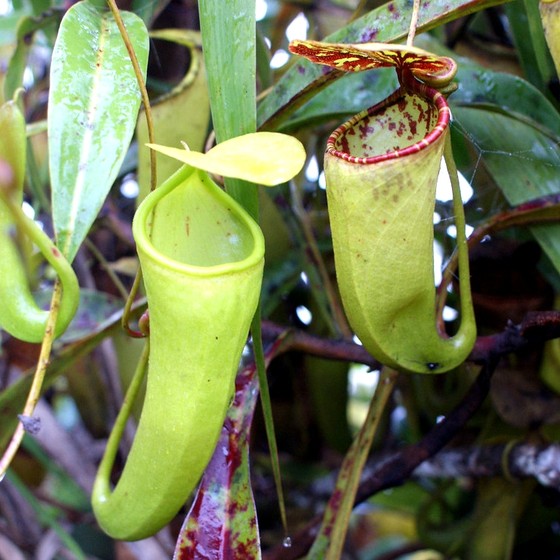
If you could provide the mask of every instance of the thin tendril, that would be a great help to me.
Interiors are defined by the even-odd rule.
[[[140,66],[133,47],[118,8],[114,0],[107,0],[109,6],[129,54],[130,61],[131,61],[141,94],[147,124],[149,143],[155,143],[153,120],[150,101]],[[141,269],[139,268],[126,302],[122,319],[122,326],[129,335],[136,338],[140,338],[144,336],[141,332],[131,329],[129,322],[130,318],[130,311],[139,288],[141,279]],[[150,149],[150,188],[152,192],[157,186],[157,172],[156,155],[154,151]]]
[[[272,467],[274,480],[279,503],[280,516],[284,531],[285,537],[288,538],[288,527],[284,495],[283,491],[276,436],[273,422],[270,396],[266,372],[266,363],[262,340],[261,308],[260,302],[252,322],[251,329],[251,333],[253,340],[253,351],[259,384],[264,417],[269,419],[265,423],[265,430],[272,460]]]
[[[468,244],[466,234],[466,224],[459,180],[458,172],[453,155],[451,139],[451,135],[447,132],[445,140],[444,156],[447,169],[452,188],[453,196],[453,207],[455,216],[457,251],[459,267],[459,281],[462,289],[460,296],[461,319],[462,323],[469,322],[474,322],[472,302],[472,296],[470,286],[470,274]],[[444,304],[444,299],[440,298],[438,302],[438,322],[440,330],[443,328],[442,323],[443,321],[441,312]]]
[[[57,321],[62,293],[62,288],[61,281],[57,278],[54,287],[49,315],[47,320],[45,332],[35,373],[33,379],[23,411],[20,417],[20,421],[0,462],[0,480],[2,479],[19,448],[25,432],[23,421],[24,418],[31,418],[41,394],[43,383],[50,358],[54,336],[55,326]]]
[[[412,12],[410,25],[406,43],[407,47],[412,47],[414,40],[418,23],[418,19],[420,6],[420,0],[414,0],[414,3]]]
[[[110,492],[110,475],[118,450],[122,435],[143,382],[146,375],[149,356],[149,338],[147,338],[144,348],[140,357],[134,374],[131,382],[128,388],[120,410],[108,440],[103,458],[99,466],[95,482],[95,486],[100,490],[103,495],[108,495]]]

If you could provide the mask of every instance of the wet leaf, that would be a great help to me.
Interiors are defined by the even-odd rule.
[[[57,242],[64,255],[71,261],[94,221],[117,175],[133,134],[140,102],[139,88],[122,38],[111,13],[104,11],[87,1],[82,1],[70,8],[63,19],[55,45],[51,65],[48,121],[49,153],[52,193],[53,218]],[[132,13],[121,12],[141,67],[145,73],[148,53],[148,34],[142,20]]]
[[[236,379],[235,397],[228,414],[213,456],[205,472],[193,504],[180,532],[175,551],[174,560],[204,560],[210,558],[217,560],[236,560],[257,559],[261,557],[257,519],[250,481],[248,456],[250,428],[258,395],[258,382],[254,365],[241,370]]]
[[[327,71],[322,67],[303,59],[297,61],[285,74],[273,90],[259,106],[258,123],[268,129],[277,129],[294,111],[300,107],[321,89],[344,74],[337,71]],[[343,43],[384,42],[396,42],[407,36],[410,19],[411,4],[406,0],[397,0],[383,5],[324,38],[323,41]],[[502,0],[486,0],[474,3],[470,0],[460,0],[451,4],[446,0],[437,0],[423,5],[419,15],[418,33],[424,32],[457,18],[488,7],[502,3]]]
[[[479,155],[478,165],[483,165],[512,206],[517,205],[529,200],[559,192],[558,177],[560,166],[560,138],[551,133],[547,134],[539,127],[529,121],[501,111],[476,108],[459,107],[454,110],[454,114],[466,132],[467,136]],[[556,268],[560,272],[560,227],[557,223],[531,227],[531,231]]]
[[[486,69],[472,64],[460,64],[457,76],[458,89],[450,98],[451,107],[470,105],[493,105],[509,112],[514,115],[524,116],[560,136],[560,115],[553,106],[542,93],[528,82],[516,76]]]

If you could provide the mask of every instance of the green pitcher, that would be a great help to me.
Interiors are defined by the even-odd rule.
[[[260,228],[240,206],[214,183],[204,171],[185,165],[167,181],[147,197],[138,208],[133,223],[133,231],[142,268],[149,308],[149,341],[150,349],[146,396],[136,436],[121,477],[114,490],[110,489],[108,478],[114,456],[104,459],[94,487],[92,502],[100,526],[112,537],[125,540],[137,540],[155,533],[173,518],[197,484],[214,450],[234,389],[234,380],[251,322],[258,304],[264,260],[264,241]]]
[[[422,373],[441,373],[456,367],[467,358],[475,341],[476,333],[469,283],[468,263],[461,266],[461,325],[455,336],[449,337],[437,329],[433,250],[433,218],[437,180],[447,135],[450,113],[445,97],[438,91],[419,82],[409,74],[409,87],[402,87],[382,102],[352,118],[334,131],[328,141],[324,164],[337,279],[345,311],[351,326],[368,351],[382,363],[400,370]],[[456,205],[459,251],[466,251],[463,211],[460,201]]]

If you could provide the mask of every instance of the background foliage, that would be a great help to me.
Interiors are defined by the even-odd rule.
[[[434,1],[422,3],[416,45],[441,54],[451,54],[459,62],[458,89],[451,97],[453,149],[463,177],[467,220],[473,232],[471,251],[472,285],[480,338],[469,361],[456,371],[440,376],[399,376],[376,433],[347,536],[343,557],[364,559],[415,558],[503,559],[528,557],[537,546],[543,559],[559,557],[558,491],[560,400],[560,316],[555,312],[560,259],[560,126],[558,77],[544,37],[538,4],[528,1]],[[202,527],[198,542],[216,543],[210,527],[227,525],[233,538],[217,547],[212,558],[264,558],[300,558],[309,550],[343,458],[366,415],[380,366],[351,338],[336,291],[321,161],[327,135],[345,118],[383,99],[397,87],[393,71],[365,72],[349,76],[329,75],[305,62],[303,72],[286,53],[289,38],[310,38],[346,42],[403,40],[408,29],[411,3],[344,0],[283,1],[225,3],[188,0],[135,0],[118,7],[137,13],[152,32],[147,79],[159,143],[177,146],[180,139],[201,151],[214,125],[219,141],[258,128],[295,134],[306,146],[308,158],[304,171],[290,183],[264,192],[235,183],[225,187],[258,217],[266,237],[266,268],[262,299],[263,335],[289,527],[287,536],[282,529],[261,409],[254,411],[257,383],[250,357],[240,373],[232,416],[235,428],[227,444],[240,458],[233,482],[215,461],[207,472],[189,523]],[[0,558],[169,558],[198,558],[182,526],[188,506],[163,533],[140,543],[114,543],[98,530],[88,502],[97,464],[143,343],[124,334],[119,323],[137,263],[130,226],[138,193],[149,189],[147,134],[141,112],[134,141],[118,162],[118,173],[95,221],[78,222],[87,240],[70,248],[82,289],[81,309],[70,329],[56,345],[38,410],[43,429],[25,442],[0,488]],[[0,5],[0,79],[6,100],[22,85],[29,139],[26,201],[48,233],[58,230],[51,211],[51,191],[58,191],[49,171],[44,119],[55,103],[49,96],[49,70],[62,14],[70,6],[48,0],[16,0]],[[28,390],[38,348],[2,334],[0,440],[4,446],[11,435]],[[450,258],[454,243],[451,197],[442,183],[434,215],[436,267]],[[128,103],[123,90],[101,115],[107,134],[106,152],[124,124],[119,120]],[[45,301],[53,278],[48,267],[36,269],[35,282]],[[232,491],[233,506],[207,490],[216,482]],[[160,179],[171,173],[173,163],[158,157]],[[454,295],[451,289],[445,315],[453,329]],[[85,86],[80,79],[70,86],[79,98]],[[126,434],[121,465],[132,435]],[[129,66],[123,50],[120,72]]]

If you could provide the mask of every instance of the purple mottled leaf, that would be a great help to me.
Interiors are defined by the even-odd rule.
[[[173,560],[255,560],[261,557],[258,524],[250,480],[249,457],[249,441],[251,424],[259,392],[255,364],[250,364],[238,373],[236,380],[234,401],[230,407],[218,442],[213,456],[204,474],[190,511],[185,520],[178,538]],[[266,354],[270,357],[274,349]]]

